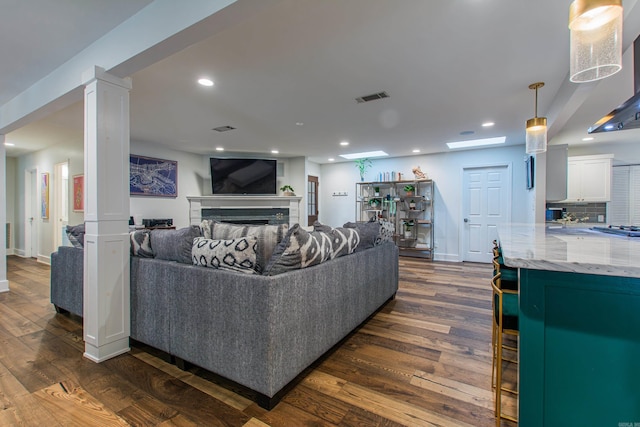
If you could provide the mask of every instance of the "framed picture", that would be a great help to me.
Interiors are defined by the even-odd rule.
[[[73,212],[84,212],[84,174],[73,175]]]
[[[166,160],[135,155],[130,155],[130,195],[135,196],[170,197],[177,197],[177,161]]]
[[[50,173],[42,173],[41,178],[41,215],[42,219],[49,219],[49,195],[50,177]]]

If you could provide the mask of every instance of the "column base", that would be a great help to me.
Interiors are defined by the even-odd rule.
[[[85,342],[85,348],[84,357],[94,362],[99,363],[130,351],[129,337],[105,344],[101,346],[97,347],[89,343]]]

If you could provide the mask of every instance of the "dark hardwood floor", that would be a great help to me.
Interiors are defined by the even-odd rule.
[[[80,318],[57,314],[49,301],[49,267],[31,260],[10,256],[7,262],[11,292],[0,294],[0,425],[5,426],[268,426],[495,426],[491,382],[491,267],[487,264],[429,262],[419,259],[401,258],[399,291],[397,296],[325,358],[285,396],[273,410],[267,412],[248,399],[212,381],[209,373],[196,367],[185,372],[164,361],[154,350],[135,345],[131,352],[98,364],[83,358],[82,324]],[[509,367],[505,375],[508,382],[516,382],[515,369]],[[515,401],[507,398],[505,411],[515,413]]]

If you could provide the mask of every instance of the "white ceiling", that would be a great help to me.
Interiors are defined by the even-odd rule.
[[[448,151],[445,142],[506,135],[508,145],[524,144],[524,122],[534,115],[534,94],[527,85],[540,80],[546,84],[539,92],[538,115],[549,117],[551,143],[581,144],[587,127],[633,94],[631,58],[625,57],[624,71],[597,84],[577,85],[568,82],[569,31],[566,25],[570,0],[302,0],[279,0],[270,7],[132,75],[131,108],[131,140],[155,143],[200,154],[213,154],[219,145],[228,152],[267,155],[274,148],[284,157],[305,155],[322,164],[342,153],[383,149],[393,156],[412,155],[413,148],[425,153]],[[0,105],[11,99],[152,1],[148,0],[84,0],[79,3],[62,0],[0,0]],[[15,156],[53,144],[82,139],[82,107],[79,103],[7,134],[7,155]],[[629,46],[640,31],[640,6],[631,0],[625,2],[625,46]],[[638,141],[638,131],[633,130],[597,135],[594,143]],[[354,98],[384,90],[391,97],[359,105]],[[206,74],[217,83],[211,89],[198,86],[195,79]],[[211,128],[231,125],[238,129],[220,134]],[[480,127],[485,120],[497,123],[491,128]],[[338,145],[342,139],[351,142],[347,148]],[[459,134],[471,130],[474,135]]]

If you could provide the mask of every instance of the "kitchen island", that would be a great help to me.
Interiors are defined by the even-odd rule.
[[[523,225],[509,224],[498,229],[505,265],[519,268],[520,291],[519,390],[519,426],[640,426],[640,239],[601,233],[588,229],[586,225],[576,226]]]

